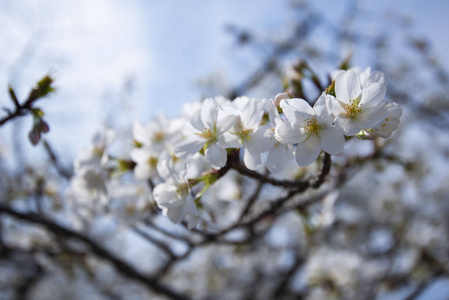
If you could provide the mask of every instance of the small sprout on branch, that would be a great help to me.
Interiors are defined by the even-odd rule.
[[[49,132],[50,128],[46,121],[45,122],[42,118],[44,114],[42,110],[41,110],[37,108],[32,110],[33,118],[33,125],[32,129],[29,134],[29,138],[31,142],[34,146],[38,144],[41,138],[41,134]]]

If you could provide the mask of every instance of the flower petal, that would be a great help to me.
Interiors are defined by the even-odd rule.
[[[199,219],[199,216],[193,215],[189,215],[189,217],[188,221],[187,226],[189,230],[193,229],[198,223]]]
[[[269,151],[274,145],[276,141],[273,138],[270,134],[271,132],[271,128],[267,126],[260,126],[255,132],[251,134],[250,139],[245,142],[247,146],[251,147],[254,153],[261,153]]]
[[[361,93],[361,98],[360,105],[363,105],[362,109],[363,108],[377,106],[381,105],[384,99],[386,91],[386,86],[385,84],[381,84],[377,82],[374,82],[364,88]]]
[[[227,159],[227,154],[226,150],[218,146],[216,142],[212,142],[214,143],[209,144],[205,152],[205,155],[208,160],[213,168],[220,168],[225,166]]]
[[[196,130],[201,132],[205,130],[203,123],[201,119],[201,114],[199,113],[193,115],[190,120],[190,123]],[[185,128],[184,130],[186,130]]]
[[[261,164],[261,160],[260,153],[255,153],[251,151],[251,148],[245,147],[243,161],[244,159],[244,163],[247,168],[253,170],[257,169]]]
[[[236,97],[232,102],[232,106],[236,109],[241,112],[243,112],[245,108],[248,104],[250,101],[250,99],[246,96]]]
[[[269,171],[273,173],[279,172],[282,171],[285,166],[287,160],[289,156],[288,155],[287,151],[289,151],[287,146],[285,145],[277,145],[270,150],[267,157],[267,161],[266,166]]]
[[[283,122],[276,127],[275,132],[275,136],[276,140],[283,144],[294,144],[298,143],[302,141],[306,138],[306,136],[302,134],[299,128],[300,127],[294,127],[292,123],[288,122]]]
[[[169,184],[165,183],[161,183],[156,186],[155,187],[153,191],[153,196],[156,202],[160,208],[164,207],[169,204],[178,201],[177,199],[176,186]]]
[[[136,179],[142,180],[146,180],[156,175],[156,168],[152,167],[147,163],[138,163],[134,168],[134,175]]]
[[[329,100],[327,103],[328,109],[331,114],[335,117],[340,116],[346,116],[348,112],[347,111],[347,104],[344,102],[332,96],[329,96]]]
[[[142,148],[135,148],[137,149],[133,149],[130,153],[130,156],[133,161],[137,163],[142,163],[147,161],[151,155],[151,153],[148,149]]]
[[[344,147],[345,141],[344,135],[338,130],[333,127],[329,127],[331,128],[324,129],[320,131],[321,144],[321,148],[326,152],[330,154],[338,154],[342,152]]]
[[[269,99],[267,103],[267,109],[269,116],[270,122],[273,127],[276,125],[275,119],[280,118],[279,113],[277,109],[273,100],[271,99]],[[285,99],[284,97],[283,99]]]
[[[217,134],[220,135],[227,131],[232,127],[233,127],[236,120],[236,116],[234,115],[228,115],[222,118],[217,121]]]
[[[321,151],[320,143],[319,139],[313,136],[309,136],[306,140],[298,144],[296,151],[296,160],[299,166],[307,166],[309,165],[317,159]]]
[[[333,121],[333,116],[329,113],[327,101],[328,103],[330,100],[324,92],[323,92],[315,103],[313,107],[314,110],[318,121],[320,123],[324,123],[328,125],[332,125]]]
[[[311,106],[305,100],[298,98],[294,98],[292,99],[285,99],[281,100],[280,105],[285,115],[290,122],[298,123],[302,124],[306,118],[315,117],[315,112]]]
[[[339,73],[336,77],[335,82],[335,88],[336,98],[346,103],[354,99],[360,94],[361,90],[361,86],[359,77],[352,69],[347,71],[343,71]]]
[[[356,134],[362,129],[354,125],[354,120],[350,118],[346,117],[337,117],[334,121],[334,123],[335,127],[344,133],[344,135],[348,136],[352,136]]]
[[[264,106],[262,101],[257,99],[249,99],[249,100],[242,112],[241,118],[244,125],[247,129],[250,129],[257,128],[259,124],[260,123],[264,113]]]
[[[234,134],[228,133],[230,132],[225,132],[225,133],[219,136],[218,139],[218,145],[223,148],[240,148],[242,145],[238,136]]]
[[[389,138],[392,134],[398,127],[399,126],[396,126],[389,124],[386,123],[379,127],[373,129],[374,132],[378,135],[383,138]]]
[[[192,155],[196,153],[203,147],[206,142],[206,140],[196,135],[191,135],[179,141],[175,146],[174,152],[177,157],[185,159]]]
[[[174,203],[168,206],[169,207],[164,207],[162,211],[164,215],[168,217],[172,222],[176,224],[181,222],[184,216],[184,206],[182,202],[178,202],[180,203]]]
[[[150,139],[148,131],[143,124],[137,121],[136,121],[133,126],[133,138],[140,143],[144,144],[146,145],[150,143]]]
[[[195,227],[199,221],[200,213],[197,208],[194,202],[193,197],[189,194],[185,200],[184,213],[187,217],[188,219],[187,226],[189,230]]]
[[[205,99],[202,105],[201,115],[201,119],[205,127],[213,131],[215,123],[217,119],[218,112],[218,108],[215,102],[211,99],[207,98],[208,99]]]
[[[387,85],[387,84],[384,73],[379,71],[373,71],[366,80],[365,82],[365,86],[366,86],[374,82],[378,82],[383,85]]]
[[[353,124],[359,128],[364,129],[373,128],[379,126],[384,123],[386,118],[388,118],[388,111],[385,106],[377,106],[375,107],[370,107],[362,108],[362,113],[358,115],[356,119],[353,120]]]
[[[402,114],[402,108],[396,103],[392,102],[388,102],[386,105],[387,110],[388,108],[389,114],[389,118],[400,118]]]

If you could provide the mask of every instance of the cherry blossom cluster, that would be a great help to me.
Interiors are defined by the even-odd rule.
[[[372,72],[369,68],[363,71],[356,69],[338,72],[332,85],[322,93],[312,106],[305,100],[293,97],[287,93],[278,94],[274,99],[252,99],[245,96],[236,98],[232,101],[221,97],[205,99],[202,103],[190,103],[185,105],[182,118],[170,119],[160,116],[146,125],[136,122],[133,128],[133,136],[136,147],[129,153],[133,163],[132,167],[136,179],[149,180],[154,184],[153,197],[163,214],[175,223],[186,220],[189,228],[195,227],[200,217],[200,213],[195,203],[217,178],[212,176],[218,170],[227,165],[228,155],[234,149],[239,149],[243,163],[249,170],[258,170],[265,167],[271,172],[277,173],[296,162],[300,166],[308,166],[316,160],[322,151],[332,155],[342,153],[345,143],[346,137],[356,136],[362,139],[387,138],[397,129],[402,110],[396,103],[385,101],[386,85],[385,76],[380,72]],[[110,139],[106,136],[95,141],[98,145],[81,154],[75,165],[77,185],[96,190],[103,194],[107,193],[105,182],[106,175],[105,166],[108,159],[105,148]],[[200,192],[192,192],[193,187],[200,184],[204,187]]]

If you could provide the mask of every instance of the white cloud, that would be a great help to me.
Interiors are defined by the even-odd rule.
[[[57,95],[41,104],[47,115],[51,128],[50,137],[65,148],[72,157],[77,149],[88,142],[94,131],[101,127],[104,116],[101,99],[108,90],[118,91],[128,76],[137,77],[140,84],[148,80],[148,72],[151,68],[151,56],[141,39],[147,34],[143,15],[134,2],[98,0],[94,1],[84,0],[69,0],[62,1],[54,0],[30,1],[0,3],[0,26],[3,30],[0,40],[0,50],[2,54],[0,61],[0,86],[5,87],[7,82],[12,82],[19,91],[20,96],[24,97],[32,84],[40,77],[49,71],[56,77]],[[76,137],[77,145],[72,141]],[[2,105],[8,104],[4,99]],[[6,95],[5,89],[1,94]]]

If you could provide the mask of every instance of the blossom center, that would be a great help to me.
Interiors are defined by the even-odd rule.
[[[350,118],[354,118],[359,114],[362,112],[362,108],[360,107],[364,104],[360,104],[360,97],[357,97],[356,99],[350,100],[347,106],[347,113]]]
[[[180,158],[179,158],[174,154],[172,154],[170,155],[174,164],[180,160]]]
[[[214,134],[209,128],[205,128],[205,130],[203,132],[199,133],[194,133],[197,135],[207,140],[213,140]]]
[[[317,123],[317,119],[316,118],[308,119],[308,118],[305,120],[306,124],[304,128],[306,133],[309,135],[318,135],[321,128],[321,126]]]
[[[180,198],[184,198],[188,195],[189,191],[188,186],[187,184],[182,184],[178,186],[177,187],[176,192]]]
[[[240,134],[241,139],[244,140],[248,140],[250,139],[250,135],[253,131],[253,129],[242,129],[241,133]]]
[[[164,141],[165,137],[165,136],[164,132],[159,132],[161,131],[157,132],[154,135],[154,141],[158,143]]]
[[[270,140],[273,140],[273,138],[275,142],[274,146],[277,147],[281,144],[281,143],[276,140],[275,135],[275,128],[272,128],[270,132]]]
[[[102,149],[98,147],[94,147],[93,152],[96,156],[100,158],[102,157],[104,152],[103,149]]]
[[[157,167],[158,159],[157,157],[152,156],[148,159],[147,163],[153,168],[156,168]]]

